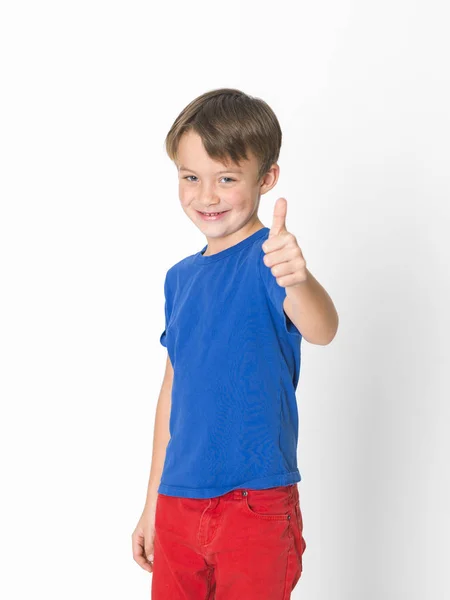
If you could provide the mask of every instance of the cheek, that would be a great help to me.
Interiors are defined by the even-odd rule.
[[[179,191],[179,199],[182,206],[183,207],[188,207],[191,202],[193,198],[193,195],[185,190],[180,188]]]
[[[249,200],[246,195],[246,194],[241,191],[229,191],[229,194],[224,195],[224,199],[228,205],[232,206],[233,208],[238,209],[245,208],[249,204]]]

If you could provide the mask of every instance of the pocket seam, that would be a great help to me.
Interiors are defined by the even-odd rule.
[[[298,525],[300,530],[302,530],[303,526],[300,509],[299,501],[298,500],[295,506],[295,511]]]
[[[253,510],[250,506],[248,502],[248,496],[246,496],[244,503],[246,508],[249,513],[258,518],[265,520],[284,521],[288,521],[290,513],[289,512],[276,514],[275,515],[268,513],[259,513]]]

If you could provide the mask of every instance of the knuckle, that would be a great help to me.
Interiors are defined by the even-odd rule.
[[[288,241],[291,243],[295,243],[297,242],[296,237],[292,232],[290,232],[286,235],[288,235]]]

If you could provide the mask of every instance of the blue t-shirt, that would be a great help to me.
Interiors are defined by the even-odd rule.
[[[175,264],[167,271],[164,284],[165,300],[165,329],[159,340],[167,349],[174,370],[169,428],[171,437],[167,446],[164,465],[158,492],[166,495],[190,498],[209,498],[221,495],[236,488],[262,489],[292,484],[301,480],[297,462],[298,415],[295,391],[299,381],[301,334],[282,308],[287,289],[278,285],[269,267],[264,264],[262,246],[271,229],[264,227],[242,241],[213,255],[202,255],[207,247]]]

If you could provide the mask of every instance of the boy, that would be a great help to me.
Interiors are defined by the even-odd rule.
[[[174,264],[165,276],[165,328],[159,340],[168,352],[164,378],[156,411],[152,464],[145,508],[132,537],[134,560],[152,574],[152,599],[286,600],[302,573],[302,555],[306,547],[297,484],[301,479],[297,464],[298,416],[295,392],[300,373],[300,346],[302,338],[313,344],[330,344],[338,329],[338,316],[331,298],[308,270],[296,238],[286,227],[287,202],[283,197],[276,201],[270,230],[258,219],[259,197],[275,187],[279,174],[278,160],[282,136],[277,117],[265,102],[235,89],[224,88],[205,93],[190,103],[178,116],[166,137],[166,150],[178,169],[180,203],[188,218],[205,234],[208,243],[202,250]]]

